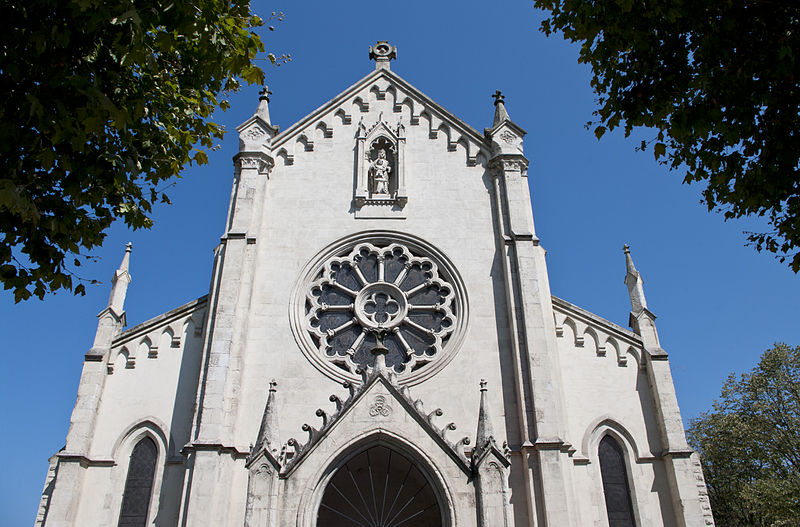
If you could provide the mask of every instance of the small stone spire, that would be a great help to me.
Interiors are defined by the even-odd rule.
[[[638,314],[648,307],[647,306],[643,288],[643,280],[640,274],[634,265],[630,252],[630,247],[625,243],[623,250],[626,260],[626,275],[624,281],[628,289],[631,305],[631,309],[633,313]]]
[[[275,394],[277,387],[277,383],[274,379],[269,382],[269,393],[255,448],[252,452],[256,452],[263,447],[271,452],[277,450],[278,439],[277,435],[278,429],[278,425],[277,410],[275,406]]]
[[[495,111],[493,123],[492,127],[494,128],[505,120],[511,121],[508,114],[504,104],[504,100],[505,96],[499,90],[495,90],[497,91],[491,96],[495,99],[494,103],[495,107]]]
[[[486,400],[487,384],[484,378],[480,380],[480,402],[476,440],[476,449],[480,449],[486,446],[487,443],[494,440],[493,435],[493,431],[488,413],[488,404]]]
[[[375,69],[390,69],[390,61],[397,58],[397,48],[391,45],[386,41],[378,41],[375,46],[370,46],[369,51],[369,58],[376,61]]]
[[[116,270],[112,280],[112,286],[108,303],[108,307],[114,310],[115,314],[120,315],[124,310],[124,304],[128,286],[131,281],[131,277],[129,272],[130,256],[132,249],[132,243],[126,243],[126,250],[119,268]]]
[[[268,104],[270,100],[269,96],[273,93],[269,90],[267,85],[264,85],[262,89],[259,92],[259,101],[257,109],[254,115],[260,118],[268,124],[271,124],[269,112]]]

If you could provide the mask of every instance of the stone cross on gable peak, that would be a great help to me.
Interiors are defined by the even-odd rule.
[[[376,69],[390,69],[390,61],[397,58],[397,48],[386,41],[378,41],[374,46],[370,46],[369,51],[369,58],[376,61]]]

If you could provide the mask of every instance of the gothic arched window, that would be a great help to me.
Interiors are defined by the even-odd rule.
[[[338,469],[327,485],[318,512],[317,526],[332,527],[395,527],[399,526],[430,527],[442,527],[442,514],[437,496],[427,478],[413,462],[400,453],[379,444],[370,448],[353,457]]]
[[[625,460],[623,450],[616,440],[607,435],[600,441],[598,452],[607,513],[608,515],[609,527],[635,527],[634,518]]]
[[[137,443],[131,453],[118,526],[123,527],[144,527],[147,523],[147,518],[149,509],[158,454],[158,450],[154,441],[149,437],[145,437]]]

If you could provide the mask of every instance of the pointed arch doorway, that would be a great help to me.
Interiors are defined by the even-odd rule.
[[[374,445],[353,456],[340,466],[326,486],[317,515],[317,527],[444,527],[443,509],[436,491],[429,479],[415,462],[400,452],[384,445]]]

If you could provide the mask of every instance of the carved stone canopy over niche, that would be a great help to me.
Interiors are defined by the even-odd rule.
[[[369,351],[381,341],[387,349],[386,364],[394,370],[401,382],[418,382],[439,370],[451,359],[462,339],[466,321],[466,300],[460,281],[449,265],[418,247],[387,239],[374,239],[350,244],[321,261],[309,271],[303,286],[296,290],[297,302],[304,308],[293,313],[293,328],[301,346],[311,362],[325,373],[339,380],[358,380],[358,370],[372,365],[376,357]]]
[[[405,185],[405,129],[401,122],[394,127],[383,121],[382,114],[378,121],[368,129],[363,122],[359,123],[356,141],[357,159],[356,168],[356,184],[353,201],[356,217],[374,218],[379,217],[405,217],[402,210],[408,200]]]

